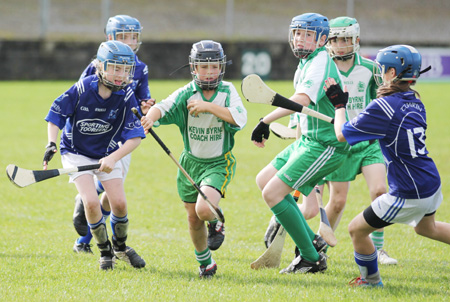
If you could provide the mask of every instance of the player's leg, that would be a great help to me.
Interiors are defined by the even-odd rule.
[[[262,193],[264,199],[278,220],[286,230],[299,248],[300,252],[300,256],[296,258],[288,268],[280,272],[285,273],[293,273],[298,272],[309,273],[313,273],[326,270],[326,260],[324,255],[319,255],[316,250],[312,242],[314,239],[315,235],[306,222],[291,194],[292,188],[282,181],[278,176],[274,176],[266,185]]]
[[[128,214],[127,205],[123,184],[123,180],[119,168],[119,177],[106,180],[102,180],[102,183],[108,196],[111,207],[111,211],[110,222],[113,235],[112,238],[113,250],[115,257],[124,261],[135,268],[140,268],[145,267],[146,263],[136,252],[133,248],[129,247],[126,243],[128,234],[129,222],[127,215]]]
[[[83,202],[80,194],[77,194],[75,198],[75,207],[73,217],[73,224],[76,230],[80,237],[76,239],[73,247],[73,251],[77,253],[92,253],[90,242],[92,238],[92,234],[88,225],[85,214]],[[99,180],[94,176],[94,180],[96,184],[96,190],[99,195],[105,191]],[[106,215],[105,219],[109,216],[108,211],[104,211],[103,206],[102,207],[102,212],[104,216]]]
[[[211,251],[207,245],[207,229],[205,225],[204,220],[200,219],[197,213],[196,207],[196,203],[184,202],[184,205],[187,212],[188,219],[189,233],[195,249],[195,253],[196,259],[200,265],[199,270],[199,274],[200,278],[211,278],[216,272],[217,266],[214,260],[213,260]]]
[[[425,237],[445,243],[450,245],[450,224],[445,222],[435,221],[435,212],[430,215],[425,215],[415,228],[415,232],[420,235]]]
[[[377,253],[372,241],[369,236],[376,228],[370,226],[367,222],[363,213],[360,213],[351,221],[348,228],[354,249],[354,257],[360,271],[360,277],[353,279],[350,283],[351,286],[363,286],[382,287],[383,285],[378,268],[377,257]]]
[[[111,246],[107,233],[106,224],[101,212],[99,199],[95,187],[93,176],[88,174],[84,174],[74,179],[74,182],[81,196],[85,210],[86,218],[94,238],[101,254],[100,259],[100,268],[104,270],[113,269],[114,264]]]
[[[196,204],[196,210],[198,218],[203,221],[207,221],[208,235],[207,243],[210,250],[217,250],[222,244],[224,240],[225,236],[225,228],[224,224],[217,219],[211,211],[205,200],[199,194]],[[215,188],[210,186],[202,185],[201,188],[202,191],[215,206],[219,207],[219,202],[222,196],[220,192]]]
[[[371,199],[374,200],[386,192],[386,171],[384,163],[375,163],[369,165],[363,166],[361,169],[367,183]],[[382,228],[377,230],[370,234],[370,237],[374,243],[377,250],[378,256],[378,261],[380,264],[391,265],[395,265],[399,262],[394,258],[390,257],[388,253],[384,249],[384,228]]]
[[[343,213],[346,204],[348,193],[350,186],[350,181],[330,181],[329,184],[330,194],[329,201],[325,207],[326,213],[331,226],[334,232],[337,228]]]

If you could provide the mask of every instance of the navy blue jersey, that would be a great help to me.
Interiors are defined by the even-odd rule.
[[[135,55],[135,59],[136,65],[134,74],[133,81],[129,86],[133,89],[136,97],[138,101],[147,100],[151,98],[148,82],[148,69],[147,65],[138,59],[137,55]],[[95,74],[96,68],[94,64],[90,63],[83,72],[80,78],[81,79],[88,76]],[[135,107],[140,107],[136,105]]]
[[[387,165],[387,173],[390,194],[407,199],[417,199],[429,197],[434,194],[440,185],[440,177],[436,165],[428,155],[425,143],[425,132],[427,128],[425,107],[421,101],[417,99],[412,91],[395,94],[374,100],[367,106],[365,110],[353,119],[343,125],[342,132],[347,141],[352,145],[362,141],[378,139]]]
[[[63,130],[61,136],[60,148],[61,154],[70,153],[80,154],[91,158],[98,159],[102,158],[110,154],[119,148],[118,144],[121,139],[126,140],[137,137],[145,138],[144,131],[140,123],[131,110],[136,101],[133,91],[129,86],[117,92],[113,92],[109,98],[105,100],[98,94],[98,79],[96,75],[92,75],[80,80],[54,101],[45,119],[47,122],[51,122]]]

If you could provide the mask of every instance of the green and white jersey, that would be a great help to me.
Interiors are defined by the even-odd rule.
[[[192,81],[183,87],[177,90],[168,97],[154,106],[161,111],[162,118],[158,121],[162,124],[176,124],[179,128],[182,135],[185,149],[188,153],[198,158],[207,159],[223,156],[227,152],[231,151],[234,145],[234,134],[245,126],[247,119],[247,112],[235,87],[230,82],[222,81],[216,89],[214,94],[210,100],[206,100],[203,95],[202,90]],[[222,120],[210,113],[201,113],[197,116],[190,115],[187,106],[191,100],[202,100],[207,102],[211,102],[222,107],[227,107],[238,126],[230,124]]]
[[[375,64],[372,60],[361,57],[359,54],[355,54],[355,61],[353,66],[346,72],[341,72],[342,79],[344,84],[347,88],[350,96],[347,104],[346,111],[348,120],[352,119],[362,112],[372,99],[376,99],[376,94],[377,86],[373,74]]]
[[[342,87],[342,82],[338,68],[325,49],[325,47],[318,48],[306,59],[301,60],[297,68],[294,79],[294,86],[297,94],[305,93],[311,100],[309,108],[334,118],[335,112],[334,105],[327,99],[324,88],[326,78],[334,78]],[[349,150],[350,148],[347,143],[338,142],[335,133],[333,125],[313,117],[301,114],[300,124],[303,135],[319,142],[324,145],[328,145],[336,147],[341,150]]]

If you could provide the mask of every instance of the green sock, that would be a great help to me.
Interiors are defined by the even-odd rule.
[[[375,231],[370,234],[370,237],[372,240],[376,249],[379,250],[380,250],[383,248],[384,244],[384,231],[378,232],[380,231]]]
[[[298,209],[296,203],[292,204],[289,199],[294,199],[289,193],[283,200],[270,209],[275,215],[277,219],[287,231],[299,249],[302,257],[308,261],[314,262],[318,260],[319,256],[312,243],[310,232],[314,234],[301,213]]]
[[[306,221],[306,220],[298,207],[298,205],[295,201],[294,197],[290,194],[285,196],[285,199],[289,201],[294,207],[298,213],[301,217],[303,222],[307,225],[306,229],[311,240],[312,241],[314,240],[315,234],[309,226]]]
[[[211,258],[212,260],[211,253],[211,252],[208,247],[203,251],[201,252],[197,252],[195,249],[196,260],[201,264],[199,265],[204,265],[206,266],[212,263]]]

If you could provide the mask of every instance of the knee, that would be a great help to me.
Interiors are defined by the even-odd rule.
[[[357,238],[358,230],[358,229],[355,222],[353,221],[351,221],[348,226],[348,231],[351,238],[354,239],[356,236]]]
[[[346,199],[347,198],[338,196],[338,197],[331,200],[330,201],[330,207],[334,213],[335,212],[337,214],[341,213],[344,209],[346,204]]]
[[[258,173],[256,177],[256,183],[259,189],[262,191],[267,183],[266,177],[265,177],[263,172],[262,171]]]
[[[197,215],[196,213],[192,214],[193,213],[189,214],[188,212],[188,224],[190,229],[195,230],[199,230],[202,226],[204,223]]]
[[[301,205],[299,208],[303,215],[306,221],[313,218],[318,215],[319,211],[319,210],[318,206],[303,207]]]
[[[372,189],[370,193],[372,200],[374,200],[380,196],[386,193],[386,187],[383,183],[381,186],[381,184],[373,188]]]

